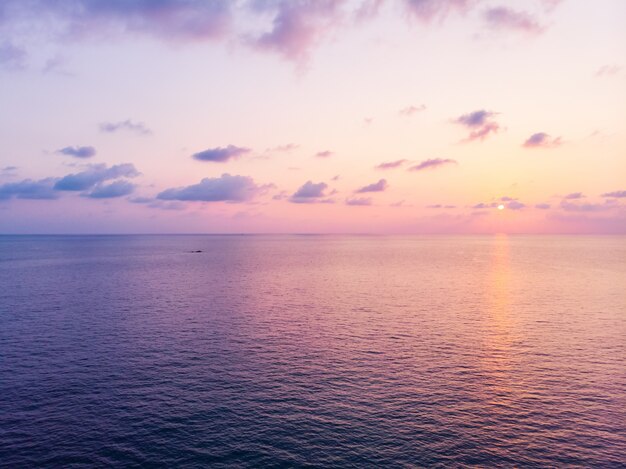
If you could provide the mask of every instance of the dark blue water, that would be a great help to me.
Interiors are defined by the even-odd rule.
[[[1,467],[171,466],[260,467],[568,466],[626,467],[626,237],[416,237],[224,236],[22,237],[0,236],[0,463]]]

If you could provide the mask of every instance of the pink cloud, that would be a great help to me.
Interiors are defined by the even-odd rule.
[[[340,15],[339,8],[344,0],[296,0],[290,1],[284,0],[279,2],[268,3],[264,5],[265,9],[274,10],[275,14],[271,30],[257,38],[253,43],[261,49],[275,52],[290,60],[302,62],[307,58],[311,48],[319,41],[320,37],[338,22]]]
[[[515,30],[533,34],[538,34],[543,32],[545,28],[537,22],[533,16],[526,12],[518,11],[505,7],[496,7],[485,10],[484,17],[489,26],[495,29],[502,29]]]
[[[447,165],[454,164],[458,164],[456,160],[448,159],[435,158],[433,159],[428,159],[421,162],[409,168],[408,167],[408,171],[421,171],[425,170],[438,168]]]
[[[452,122],[467,127],[470,131],[469,135],[462,142],[469,142],[477,140],[482,141],[487,138],[490,134],[494,134],[500,131],[500,125],[494,120],[495,112],[483,110],[479,110],[467,114],[461,115]]]
[[[560,137],[553,138],[545,132],[541,132],[531,135],[522,145],[523,147],[528,148],[554,148],[559,146],[563,143]]]
[[[411,16],[423,22],[430,22],[437,19],[442,20],[453,13],[464,14],[473,6],[478,2],[475,0],[404,0],[408,11]]]

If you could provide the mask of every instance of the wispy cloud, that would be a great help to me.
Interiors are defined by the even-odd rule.
[[[345,200],[345,204],[347,205],[354,206],[368,206],[372,205],[372,199],[370,198],[349,198]]]
[[[262,1],[253,3],[256,9],[262,13],[270,13],[274,15],[270,30],[254,39],[250,42],[258,49],[275,52],[287,59],[301,63],[306,60],[312,47],[317,43],[324,34],[337,24],[340,14],[339,8],[343,2],[342,0],[278,0],[276,1]]]
[[[545,28],[530,14],[523,11],[519,11],[506,7],[495,7],[485,10],[484,14],[484,18],[488,26],[495,29],[502,29],[520,31],[532,34],[538,34],[543,32]]]
[[[355,191],[355,193],[379,192],[385,191],[388,187],[388,183],[385,179],[381,179],[375,183],[370,184],[360,188]]]
[[[99,127],[102,132],[109,133],[113,133],[118,131],[123,130],[135,133],[139,135],[149,135],[153,132],[148,128],[146,127],[144,123],[140,122],[134,122],[128,118],[127,120],[116,122],[106,122],[100,123]]]
[[[412,105],[404,108],[397,113],[401,116],[405,117],[409,117],[417,113],[424,111],[427,107],[423,104],[416,106]]]
[[[616,191],[604,193],[601,195],[602,197],[613,198],[626,198],[626,190],[621,190],[623,191]]]
[[[554,148],[559,146],[563,143],[560,137],[553,138],[548,134],[544,132],[539,132],[531,135],[522,145],[523,147],[528,148]]]
[[[463,14],[467,12],[473,6],[477,3],[476,0],[403,0],[410,15],[411,16],[423,22],[430,22],[434,20],[443,20],[452,13]]]
[[[334,155],[335,154],[331,151],[327,150],[324,151],[316,152],[315,157],[320,158],[328,158]]]
[[[458,164],[456,160],[452,159],[447,159],[435,158],[433,159],[428,159],[408,168],[408,171],[420,171],[439,168],[440,167],[448,165],[454,165]]]
[[[484,110],[479,110],[467,114],[461,115],[452,122],[464,126],[470,130],[469,135],[463,140],[464,142],[479,141],[484,141],[490,134],[495,134],[500,130],[500,126],[494,119],[497,113]]]
[[[223,201],[234,202],[244,202],[252,199],[264,191],[264,187],[256,184],[252,178],[246,176],[234,175],[224,173],[220,177],[214,178],[204,178],[198,184],[182,187],[166,189],[157,195],[157,199],[164,200],[194,201],[215,202]]]
[[[61,149],[57,150],[57,153],[65,155],[83,159],[92,157],[96,155],[96,149],[91,146],[69,146]]]
[[[563,199],[568,200],[570,200],[581,199],[585,197],[583,193],[581,192],[573,192],[575,193],[570,193],[564,196]]]
[[[617,65],[613,64],[602,65],[597,71],[596,69],[595,76],[598,77],[603,77],[614,76],[618,74],[621,70],[621,67]]]
[[[551,208],[551,205],[547,203],[540,203],[535,205],[535,208],[543,210],[546,210]]]
[[[11,70],[18,70],[24,68],[27,55],[25,50],[13,44],[12,42],[6,40],[0,43],[0,69]]]
[[[384,162],[376,166],[375,165],[375,169],[382,170],[394,169],[399,167],[405,164],[408,160],[404,159],[388,162]]]
[[[250,152],[250,148],[240,147],[229,145],[226,147],[220,147],[212,148],[192,154],[192,158],[200,161],[219,162],[225,162],[232,159],[236,159]]]

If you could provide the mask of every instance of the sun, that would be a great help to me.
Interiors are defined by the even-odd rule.
[[[502,210],[506,207],[502,204],[501,204],[497,206],[497,207],[498,210]]]

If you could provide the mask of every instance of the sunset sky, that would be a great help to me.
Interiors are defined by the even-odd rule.
[[[0,0],[0,233],[618,233],[626,233],[626,4],[624,0],[291,0]]]

